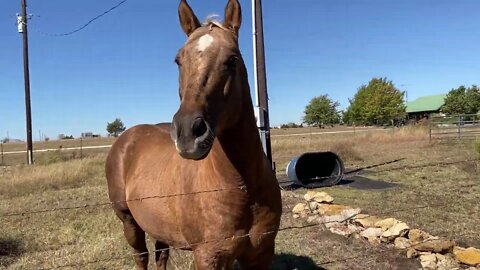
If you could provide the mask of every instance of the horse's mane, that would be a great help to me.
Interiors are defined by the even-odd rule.
[[[231,29],[225,27],[219,20],[220,16],[216,14],[212,14],[212,15],[207,16],[206,20],[201,24],[204,26],[209,26],[210,28],[215,27],[217,27],[223,29],[223,30],[231,32]]]

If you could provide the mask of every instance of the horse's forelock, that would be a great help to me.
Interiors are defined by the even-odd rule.
[[[220,21],[220,16],[216,14],[212,14],[212,15],[207,16],[206,20],[202,23],[202,26],[218,27],[219,28],[226,31],[232,32],[232,30],[228,28],[225,27]]]

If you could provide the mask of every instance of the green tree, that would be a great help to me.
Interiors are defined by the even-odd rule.
[[[381,125],[390,124],[392,120],[398,120],[404,117],[405,111],[404,92],[396,88],[392,82],[387,80],[387,78],[374,78],[366,85],[362,85],[357,91],[353,99],[349,99],[350,105],[344,113],[344,122],[350,124],[354,123],[368,125]]]
[[[450,90],[445,99],[445,103],[442,108],[442,111],[447,114],[475,114],[480,111],[480,90],[475,84],[471,87],[467,88],[462,85],[455,89]]]
[[[480,88],[475,85],[471,86],[466,92],[466,100],[465,113],[468,114],[475,114],[479,112],[480,112]]]
[[[463,85],[455,89],[451,89],[447,95],[445,99],[445,103],[442,107],[442,111],[447,114],[463,114],[465,113],[465,109],[466,101],[465,102],[466,94],[466,90],[468,90]]]
[[[322,96],[312,98],[309,104],[305,107],[303,122],[309,125],[315,125],[319,127],[323,127],[325,125],[331,125],[339,123],[340,118],[339,113],[337,109],[340,103],[332,101],[327,95],[320,95]]]
[[[107,127],[106,129],[109,134],[110,135],[114,135],[112,136],[116,137],[124,131],[125,131],[126,128],[121,120],[122,119],[116,118],[113,122],[107,123]]]

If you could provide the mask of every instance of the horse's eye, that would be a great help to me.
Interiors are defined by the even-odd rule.
[[[237,57],[239,56],[234,55],[230,57],[229,58],[226,62],[225,64],[230,70],[230,68],[234,68],[235,67],[237,63],[239,58]]]

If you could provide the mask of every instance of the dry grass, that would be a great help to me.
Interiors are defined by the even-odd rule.
[[[63,140],[54,140],[46,142],[33,142],[34,156],[34,162],[43,165],[82,157],[93,156],[100,153],[106,153],[110,148],[65,150],[65,148],[84,147],[97,146],[110,145],[114,142],[116,138],[110,137],[103,138],[94,138],[79,140],[81,139]],[[26,147],[26,143],[7,143],[3,145],[3,152],[6,153],[0,161],[0,165],[5,165],[9,166],[18,165],[26,165],[26,153],[8,153],[6,152],[25,151]],[[53,149],[53,151],[47,152],[34,152],[37,150],[43,150],[46,149]]]
[[[10,198],[28,195],[28,194],[53,190],[77,188],[99,182],[103,180],[104,156],[96,156],[79,160],[75,160],[67,162],[57,162],[44,166],[40,165],[36,166],[23,166],[5,167],[0,174],[0,194],[3,194],[1,198]]]
[[[344,185],[322,189],[333,195],[338,203],[360,207],[368,213],[399,218],[410,225],[441,236],[450,236],[458,242],[480,247],[480,209],[478,203],[480,196],[479,162],[471,162],[445,166],[406,168],[423,164],[466,159],[478,157],[473,143],[445,143],[429,144],[425,130],[411,129],[396,129],[367,133],[321,135],[286,137],[274,137],[272,141],[274,157],[280,169],[293,157],[306,151],[337,151],[346,161],[347,167],[356,168],[400,158],[406,158],[397,163],[364,172],[365,176],[398,184],[397,188],[386,190],[360,190]],[[2,229],[0,236],[0,269],[33,269],[54,267],[67,264],[82,264],[93,261],[99,262],[65,269],[133,269],[133,260],[129,255],[131,251],[124,240],[121,224],[108,206],[67,211],[58,211],[30,215],[0,218]],[[103,168],[105,154],[80,160],[73,160],[45,165],[9,167],[0,171],[0,216],[9,213],[106,202],[107,194]],[[418,261],[406,260],[405,255],[387,247],[373,247],[360,240],[332,235],[319,226],[308,229],[282,231],[277,238],[277,254],[272,269],[419,269]],[[194,269],[190,253],[173,251],[170,269]],[[303,221],[296,220],[286,211],[282,218],[282,226],[301,225]],[[299,200],[290,192],[283,192],[284,206],[289,207]],[[436,207],[403,211],[398,210],[431,204],[444,203],[444,207]],[[385,170],[402,166],[406,169]],[[303,194],[306,190],[298,190],[293,193]]]

